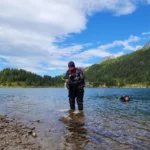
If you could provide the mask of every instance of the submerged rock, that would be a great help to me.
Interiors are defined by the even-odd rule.
[[[40,123],[42,121],[38,120],[37,119],[37,123]]]
[[[34,131],[32,134],[33,137],[37,137],[36,133]]]
[[[60,118],[59,121],[66,122],[66,123],[71,121],[73,119],[68,116],[64,116]]]
[[[0,115],[0,120],[4,120],[4,117]]]

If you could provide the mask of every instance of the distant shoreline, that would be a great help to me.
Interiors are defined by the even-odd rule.
[[[9,82],[5,83],[5,85],[1,84],[0,83],[0,88],[64,88],[64,83],[60,84],[57,84],[53,86],[51,85],[52,86],[44,85],[40,86],[36,85],[26,85],[22,82],[21,84],[21,82],[18,84],[15,83],[17,82],[11,82],[11,85]],[[87,88],[150,88],[150,85],[146,85],[145,83],[136,83],[134,84],[127,84],[123,86],[118,86],[120,85],[116,86],[107,86],[104,84],[105,85],[93,86],[93,84],[89,84],[84,87]]]
[[[64,86],[1,86],[0,84],[0,88],[64,88]],[[88,86],[84,88],[105,88],[103,89],[108,88],[150,88],[150,86],[131,86],[117,87],[118,86],[114,87],[106,87],[100,86],[102,87],[98,86],[100,87],[93,87],[89,86],[91,87]]]
[[[0,88],[65,88],[62,86],[0,86]]]

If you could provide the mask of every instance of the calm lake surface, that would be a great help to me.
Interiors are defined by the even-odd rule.
[[[54,149],[71,150],[69,149],[78,150],[82,150],[84,149],[89,150],[93,149],[100,150],[117,150],[115,149],[122,150],[126,149],[135,150],[146,150],[150,149],[150,89],[106,89],[86,88],[84,98],[84,114],[69,113],[68,93],[67,89],[63,88],[4,88],[0,88],[0,114],[8,115],[9,117],[13,117],[23,123],[34,126],[39,130],[38,137],[42,138],[41,139],[41,144],[45,145],[45,149],[49,149],[56,150]],[[60,121],[60,118],[64,116],[68,116],[74,120],[82,122],[81,125],[70,124]],[[119,101],[118,97],[122,95],[128,95],[131,97],[131,101],[128,103],[123,103]],[[36,122],[40,119],[40,123]]]

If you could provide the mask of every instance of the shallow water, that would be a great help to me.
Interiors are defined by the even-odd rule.
[[[84,149],[89,150],[93,149],[110,150],[123,149],[138,150],[146,150],[150,149],[150,89],[96,89],[92,88],[88,89],[85,89],[84,104],[84,114],[72,113],[68,111],[69,107],[67,90],[63,88],[30,88],[14,89],[8,88],[10,89],[0,89],[0,113],[7,115],[27,124],[36,126],[40,132],[38,134],[41,139],[42,137],[41,143],[45,145],[45,149],[60,149],[67,150],[71,149],[76,150],[82,150]],[[118,97],[126,94],[131,97],[131,101],[128,103],[123,103],[118,100]],[[60,118],[64,116],[69,116],[73,122],[69,123],[64,121],[60,121]],[[40,120],[40,123],[37,123],[36,120]]]

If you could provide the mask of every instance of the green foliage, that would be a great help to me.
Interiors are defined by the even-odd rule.
[[[95,64],[90,67],[84,71],[85,76],[87,81],[93,83],[93,86],[103,85],[110,86],[117,86],[121,87],[126,85],[129,84],[138,84],[138,83],[150,85],[150,48],[148,49],[142,49],[137,51],[130,54],[124,55],[115,59],[108,60],[103,62],[99,64]]]
[[[125,83],[123,79],[121,81],[120,79],[119,86],[120,87],[126,86],[125,85]]]
[[[10,83],[9,81],[8,86],[12,86],[11,81]]]
[[[98,81],[94,81],[93,83],[93,87],[98,87],[99,86],[99,82]]]
[[[1,84],[4,86],[6,86],[6,83],[4,82]]]
[[[20,69],[13,69],[7,68],[3,70],[0,73],[0,85],[5,86],[14,86],[12,85],[19,86],[63,86],[64,81],[62,81],[61,76],[53,77],[45,75],[43,78],[42,76],[29,72],[28,72],[22,69],[18,70]]]
[[[20,86],[21,86],[21,84],[18,80],[17,82],[17,85]]]

